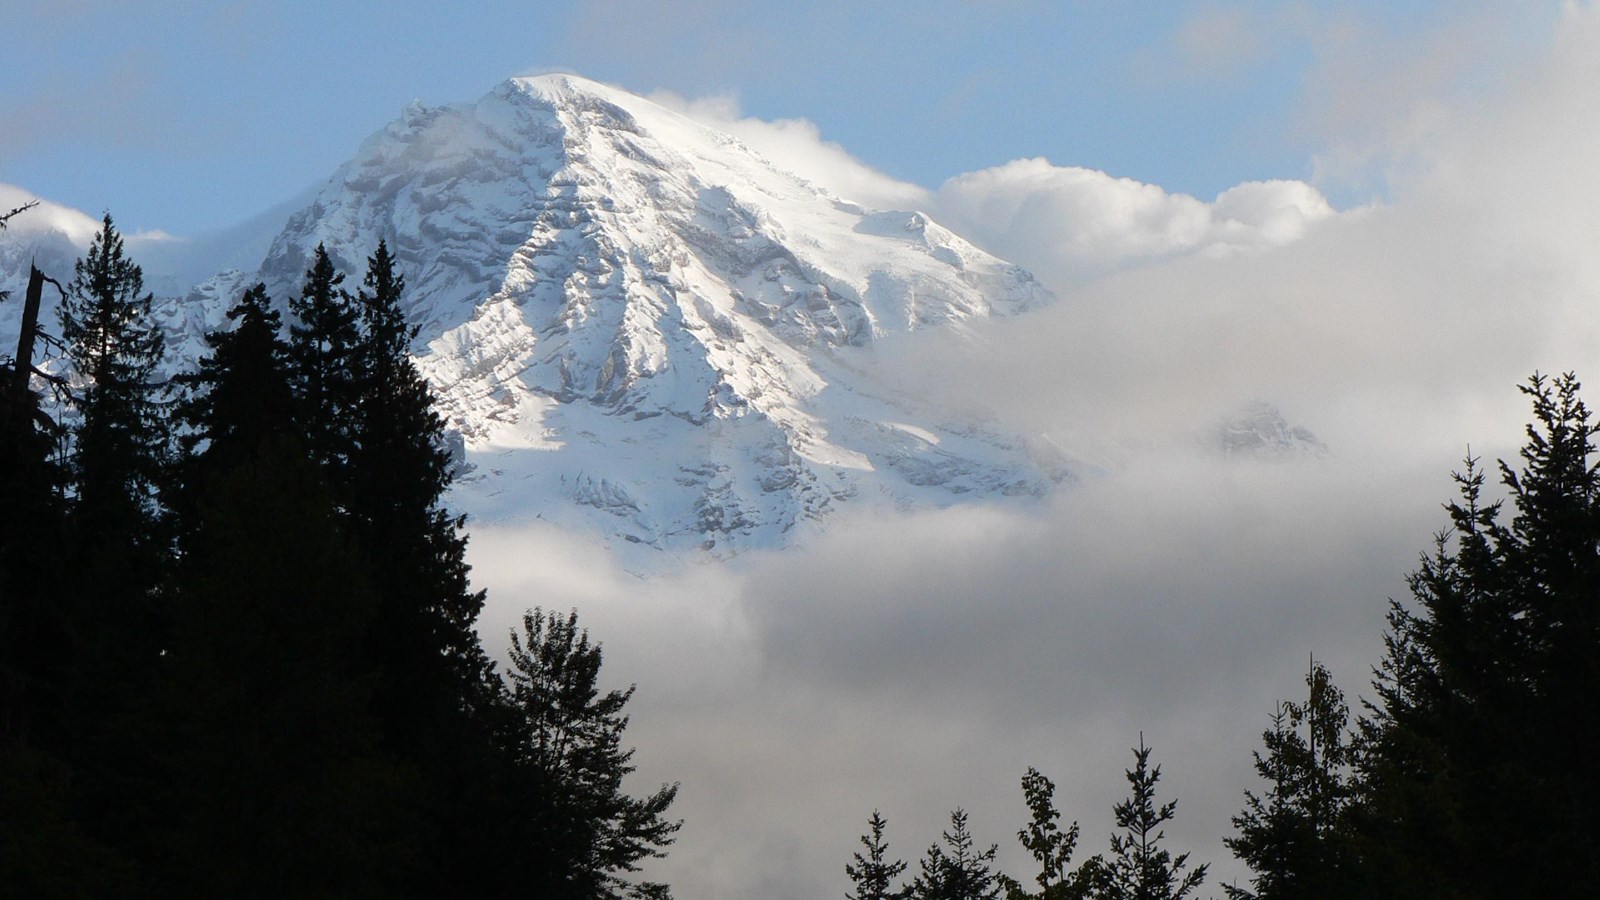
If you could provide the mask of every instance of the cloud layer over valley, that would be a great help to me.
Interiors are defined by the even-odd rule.
[[[680,109],[730,131],[770,158],[862,204],[921,208],[999,254],[1034,269],[1060,296],[1053,307],[961,337],[922,333],[887,346],[872,364],[904,389],[1053,443],[1091,474],[1037,507],[970,507],[886,518],[841,519],[813,545],[640,580],[577,538],[542,529],[474,533],[476,575],[491,595],[483,633],[495,644],[523,606],[573,607],[606,647],[609,678],[640,684],[629,739],[639,747],[639,787],[681,779],[682,842],[659,870],[684,897],[827,897],[845,890],[842,869],[870,812],[883,810],[895,852],[915,859],[958,804],[971,810],[974,831],[1020,873],[1024,859],[1013,838],[1026,813],[1015,781],[1030,764],[1056,779],[1065,818],[1083,823],[1082,855],[1103,849],[1131,747],[1143,732],[1163,767],[1162,794],[1181,800],[1171,842],[1243,880],[1221,843],[1252,779],[1249,757],[1275,700],[1296,694],[1309,652],[1326,661],[1349,694],[1367,693],[1368,667],[1379,659],[1384,608],[1442,523],[1451,470],[1468,450],[1488,458],[1514,455],[1526,409],[1514,386],[1536,369],[1597,375],[1600,220],[1592,149],[1600,138],[1600,13],[1574,6],[1536,58],[1516,57],[1473,92],[1419,93],[1383,117],[1415,116],[1377,151],[1366,133],[1330,137],[1327,157],[1374,159],[1389,187],[1385,200],[1336,212],[1320,187],[1294,181],[1249,182],[1206,201],[1096,172],[1026,158],[953,178],[931,191],[872,173],[806,123],[749,121],[728,101],[680,101]],[[1268,401],[1326,445],[1326,455],[1251,457],[1218,450],[1215,429],[1251,401]],[[1331,62],[1324,85],[1352,74]]]

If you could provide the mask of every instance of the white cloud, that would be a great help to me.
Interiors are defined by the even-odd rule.
[[[77,209],[43,198],[19,186],[0,183],[0,214],[33,202],[38,204],[8,221],[6,231],[14,237],[54,232],[64,236],[71,245],[80,249],[86,248],[102,227],[103,220]],[[132,250],[147,250],[157,246],[181,243],[185,240],[160,229],[142,230],[124,235]]]
[[[1350,491],[1347,471],[1328,471],[1310,479],[1287,467],[1241,467],[1212,463],[1131,468],[1062,497],[1052,508],[1032,512],[978,508],[839,521],[816,547],[642,580],[620,573],[604,555],[550,529],[477,532],[472,559],[490,593],[486,630],[493,635],[525,605],[580,609],[580,619],[605,646],[607,684],[639,683],[627,739],[638,751],[633,791],[681,780],[679,814],[687,824],[668,860],[649,869],[685,897],[809,899],[843,891],[842,868],[870,811],[884,811],[895,850],[912,858],[935,839],[950,809],[965,806],[980,839],[999,842],[1007,870],[1021,874],[1026,859],[1011,839],[1026,814],[1015,781],[1029,764],[1057,780],[1064,814],[1083,823],[1085,855],[1103,848],[1129,747],[1142,729],[1166,772],[1165,795],[1182,800],[1172,841],[1214,859],[1248,769],[1248,755],[1272,700],[1288,692],[1309,648],[1355,684],[1377,646],[1371,626],[1413,555],[1407,540],[1424,532],[1433,497],[1409,496],[1420,516],[1373,521],[1367,507],[1392,496],[1411,473],[1392,473]],[[1337,493],[1341,501],[1316,518],[1304,517],[1305,506]],[[1326,552],[1355,537],[1365,541],[1358,556]]]
[[[74,246],[86,247],[101,226],[101,221],[79,210],[41,198],[21,187],[0,183],[0,214],[37,200],[37,206],[12,218],[7,224],[6,232],[16,235],[56,231],[65,235]]]
[[[1041,158],[1019,160],[948,179],[936,192],[892,178],[867,166],[837,144],[824,139],[815,123],[801,119],[763,120],[743,115],[731,94],[688,99],[669,92],[656,92],[650,98],[701,123],[733,135],[776,164],[846,199],[872,208],[921,210],[1008,260],[1020,263],[1056,287],[1076,285],[1133,265],[1188,253],[1219,254],[1268,248],[1298,240],[1315,223],[1336,213],[1318,190],[1300,181],[1249,182],[1227,190],[1210,203],[1151,185],[1089,169],[1055,165]]]
[[[1219,235],[1218,247],[1260,248],[1283,245],[1302,238],[1311,224],[1334,214],[1334,210],[1324,196],[1312,186],[1298,180],[1273,180],[1242,183],[1219,194],[1209,210]]]
[[[1301,238],[1312,224],[1335,214],[1318,190],[1298,181],[1249,182],[1227,190],[1210,204],[1185,194],[1172,194],[1159,187],[1089,169],[1056,165],[1037,157],[953,177],[940,188],[933,202],[934,216],[1002,256],[1030,268],[1053,286],[1080,284],[1121,268],[1187,253],[1223,254],[1278,246]]]
[[[651,100],[685,115],[703,124],[734,136],[775,164],[835,193],[844,199],[877,209],[919,209],[926,205],[928,193],[924,188],[894,179],[875,170],[855,158],[838,144],[824,140],[816,124],[804,119],[763,120],[742,115],[736,98],[728,94],[688,99],[668,91],[659,91],[650,95]]]

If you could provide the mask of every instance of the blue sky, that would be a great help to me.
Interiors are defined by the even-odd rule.
[[[665,89],[686,97],[733,96],[748,117],[810,119],[825,138],[891,176],[932,188],[961,173],[1038,155],[1209,199],[1240,180],[1310,178],[1340,206],[1364,201],[1383,186],[1319,175],[1314,159],[1350,123],[1339,121],[1350,71],[1379,70],[1456,30],[1493,31],[1498,51],[1546,36],[1558,3],[1485,4],[1437,2],[1122,3],[989,0],[902,2],[560,2],[384,3],[10,0],[0,30],[0,180],[92,213],[109,208],[125,226],[187,234],[233,223],[320,181],[413,98],[430,104],[473,100],[505,76],[549,69],[570,70],[642,93]],[[1481,59],[1444,61],[1426,77],[1465,80],[1489,70]]]

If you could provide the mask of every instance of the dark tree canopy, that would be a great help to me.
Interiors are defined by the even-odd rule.
[[[1269,785],[1262,795],[1246,792],[1246,808],[1232,820],[1237,834],[1225,840],[1226,845],[1253,870],[1252,891],[1225,885],[1226,894],[1235,900],[1269,900],[1312,896],[1322,898],[1355,897],[1354,880],[1341,829],[1353,789],[1349,776],[1354,751],[1348,732],[1348,707],[1325,667],[1314,662],[1306,677],[1307,697],[1305,703],[1282,703],[1272,716],[1272,728],[1263,734],[1264,753],[1254,753],[1256,772]]]
[[[193,369],[172,376],[180,396],[169,400],[162,336],[141,278],[108,217],[67,290],[60,321],[71,370],[67,465],[53,463],[54,424],[25,380],[20,403],[2,403],[0,514],[0,884],[26,897],[667,898],[666,887],[636,878],[643,860],[663,855],[681,824],[664,818],[677,787],[635,799],[621,789],[633,755],[620,744],[631,691],[598,690],[599,649],[574,620],[531,613],[506,682],[484,653],[475,630],[484,595],[470,586],[462,521],[443,504],[453,471],[443,421],[412,358],[398,263],[380,243],[357,296],[348,295],[326,249],[318,248],[292,312],[289,340],[262,284],[243,293]],[[18,396],[8,376],[0,400]]]
[[[170,749],[163,751],[164,781],[177,785],[171,799],[175,827],[162,828],[150,855],[176,876],[169,895],[197,897],[395,897],[413,868],[415,774],[378,752],[377,730],[370,716],[372,667],[364,648],[376,601],[362,555],[339,517],[319,467],[309,461],[297,437],[267,437],[253,453],[226,466],[207,467],[205,482],[198,489],[185,552],[172,584],[176,623],[163,682],[160,711]]]
[[[1207,864],[1189,869],[1187,852],[1174,857],[1162,844],[1166,836],[1161,826],[1175,816],[1176,800],[1158,805],[1155,800],[1155,788],[1160,779],[1160,767],[1148,764],[1152,749],[1145,746],[1141,735],[1140,746],[1133,749],[1136,765],[1125,773],[1131,790],[1129,798],[1113,806],[1114,818],[1120,833],[1111,835],[1109,855],[1093,875],[1090,896],[1099,900],[1181,900],[1199,887],[1208,869]]]
[[[958,808],[951,813],[950,829],[942,833],[943,848],[935,842],[919,862],[919,873],[910,889],[909,896],[915,900],[998,900],[1003,893],[999,875],[994,866],[999,846],[993,845],[979,852],[968,828],[966,811]]]
[[[1534,407],[1519,467],[1501,462],[1499,476],[1515,514],[1503,522],[1501,502],[1484,501],[1485,475],[1472,457],[1455,477],[1461,496],[1448,506],[1451,524],[1410,580],[1411,602],[1391,604],[1387,650],[1375,686],[1378,696],[1371,718],[1363,723],[1358,802],[1352,814],[1368,890],[1384,896],[1586,896],[1600,877],[1600,827],[1593,812],[1600,800],[1600,783],[1586,741],[1572,739],[1600,728],[1594,696],[1600,685],[1600,482],[1594,457],[1595,426],[1572,374],[1552,379],[1535,374],[1521,389]]]
[[[601,650],[578,625],[575,611],[564,617],[535,608],[524,615],[520,634],[513,632],[508,674],[510,699],[517,716],[517,751],[532,790],[542,797],[536,830],[544,835],[548,869],[579,898],[615,898],[665,895],[663,886],[629,881],[641,860],[662,856],[682,824],[664,817],[677,794],[678,785],[665,785],[642,799],[627,795],[622,781],[632,770],[633,749],[624,749],[621,741],[628,719],[623,710],[636,689],[600,691]]]
[[[856,851],[851,862],[846,864],[845,870],[854,887],[853,892],[846,894],[846,900],[900,900],[906,893],[904,889],[895,887],[895,882],[908,866],[902,859],[890,858],[884,833],[888,822],[875,809],[869,820],[869,832],[859,838],[866,854]]]

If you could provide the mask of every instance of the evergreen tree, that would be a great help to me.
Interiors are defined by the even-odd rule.
[[[1124,772],[1132,790],[1129,798],[1113,807],[1116,824],[1122,832],[1111,837],[1110,858],[1101,863],[1093,874],[1090,896],[1098,900],[1179,900],[1194,891],[1202,882],[1209,866],[1203,865],[1187,872],[1189,854],[1184,853],[1174,857],[1160,845],[1166,836],[1160,827],[1175,816],[1176,800],[1157,806],[1155,802],[1155,788],[1160,778],[1160,768],[1149,766],[1150,748],[1144,746],[1142,734],[1140,746],[1134,750],[1135,767]]]
[[[967,827],[967,813],[959,808],[951,813],[951,829],[942,833],[941,837],[948,851],[936,843],[932,844],[919,864],[920,872],[910,889],[910,897],[916,900],[1000,900],[1002,889],[999,875],[992,869],[998,849],[996,844],[981,852],[975,849],[974,840]]]
[[[191,392],[179,409],[189,429],[186,445],[192,454],[200,450],[213,468],[228,467],[257,453],[270,442],[280,440],[295,432],[294,403],[288,372],[288,347],[282,338],[282,321],[267,295],[264,283],[249,288],[226,314],[233,327],[204,336],[209,354],[198,361],[195,372],[180,377]]]
[[[1294,806],[1296,785],[1291,752],[1284,751],[1298,738],[1289,723],[1289,704],[1280,702],[1271,716],[1272,727],[1262,734],[1267,756],[1263,757],[1260,751],[1253,751],[1253,762],[1259,776],[1270,784],[1262,796],[1246,791],[1246,809],[1231,819],[1238,835],[1225,839],[1225,844],[1256,873],[1252,879],[1253,892],[1227,884],[1223,888],[1230,900],[1250,900],[1302,896],[1296,892],[1300,875],[1306,868],[1304,857],[1315,839],[1308,821]]]
[[[633,749],[622,749],[621,737],[629,719],[622,713],[635,688],[600,692],[598,680],[602,651],[577,624],[576,611],[564,617],[534,609],[524,615],[522,634],[512,633],[509,698],[520,719],[516,750],[532,800],[526,809],[528,832],[534,843],[530,857],[532,870],[541,873],[549,896],[581,898],[666,897],[665,888],[658,884],[634,884],[627,879],[644,859],[663,856],[682,823],[663,818],[676,795],[677,785],[664,786],[642,800],[623,793],[622,780],[632,770]]]
[[[341,286],[345,276],[337,271],[323,244],[316,248],[299,297],[290,300],[290,369],[300,407],[300,423],[312,457],[324,466],[337,493],[342,491],[348,482],[355,441],[353,430],[359,392],[357,348],[360,340],[358,311],[351,297]]]
[[[291,328],[290,359],[301,415],[313,456],[324,465],[335,497],[366,560],[378,605],[365,645],[375,671],[372,708],[386,752],[416,768],[423,780],[432,851],[414,883],[419,894],[463,893],[484,896],[510,895],[517,877],[494,859],[516,851],[514,817],[504,798],[516,792],[516,774],[504,750],[513,717],[474,629],[484,596],[470,587],[461,518],[449,514],[442,502],[452,474],[442,419],[433,410],[433,396],[409,355],[415,330],[406,324],[402,304],[404,282],[386,245],[379,243],[357,297],[345,295],[326,248],[318,248],[300,300],[290,306],[298,322]]]
[[[159,376],[165,341],[151,313],[152,296],[144,291],[141,269],[125,256],[123,241],[108,214],[75,271],[59,309],[61,334],[71,366],[74,419],[69,430],[72,450],[68,466],[67,540],[57,592],[71,643],[63,660],[71,673],[60,712],[66,737],[62,759],[71,766],[78,821],[99,841],[114,846],[146,824],[142,814],[153,774],[155,729],[146,710],[171,625],[159,587],[172,550],[157,488],[167,480],[170,457],[166,423],[167,386]]]
[[[1061,816],[1054,803],[1055,784],[1031,766],[1021,779],[1022,790],[1031,815],[1031,821],[1017,833],[1019,840],[1038,864],[1040,870],[1034,879],[1039,888],[1036,893],[1025,890],[1020,883],[1002,875],[1008,900],[1073,900],[1083,896],[1088,887],[1089,877],[1099,864],[1099,857],[1092,858],[1074,870],[1067,869],[1081,832],[1076,821],[1064,832],[1056,822]]]
[[[406,324],[401,301],[405,282],[383,241],[372,257],[356,303],[361,329],[351,352],[360,398],[350,415],[352,444],[348,507],[372,559],[381,598],[374,645],[381,673],[375,702],[389,738],[402,743],[460,728],[451,717],[492,695],[490,667],[474,629],[484,596],[470,588],[461,518],[451,516],[441,503],[452,473],[443,420],[434,410],[431,390],[409,355],[416,330]]]
[[[451,460],[445,445],[445,422],[434,410],[433,393],[410,356],[418,328],[407,323],[402,303],[406,283],[384,241],[380,241],[373,255],[368,258],[368,268],[355,302],[360,328],[354,355],[360,399],[354,411],[355,461],[361,469],[352,493],[359,499],[354,510],[359,517],[371,521],[397,516],[414,518],[435,505],[451,481]],[[398,478],[408,483],[405,491],[395,491],[391,483]]]
[[[854,886],[854,892],[846,895],[846,900],[900,900],[906,892],[893,886],[895,881],[908,866],[903,860],[889,858],[884,833],[886,821],[875,809],[869,820],[869,833],[859,838],[866,852],[865,856],[859,851],[854,854],[852,863],[847,863],[845,869]]]
[[[1592,811],[1600,800],[1600,780],[1583,744],[1570,737],[1600,727],[1593,699],[1600,677],[1600,478],[1593,458],[1595,430],[1573,375],[1551,379],[1535,374],[1522,389],[1534,406],[1519,471],[1502,461],[1499,473],[1516,512],[1508,526],[1500,520],[1500,504],[1483,502],[1484,474],[1469,456],[1465,472],[1455,475],[1461,498],[1448,506],[1452,524],[1410,579],[1412,605],[1391,604],[1386,654],[1375,686],[1379,697],[1371,718],[1363,722],[1359,783],[1360,800],[1352,815],[1370,895],[1428,897],[1491,896],[1586,896],[1600,877],[1600,831]]]
[[[164,728],[156,795],[145,800],[159,813],[133,841],[160,897],[391,897],[405,894],[419,843],[415,775],[382,755],[370,709],[373,678],[364,643],[377,605],[364,560],[341,521],[320,467],[308,459],[296,436],[266,436],[248,457],[220,442],[209,451],[234,459],[205,466],[182,559],[172,585],[177,620],[154,717]]]
[[[59,310],[61,334],[77,379],[75,405],[80,419],[74,430],[73,480],[79,529],[91,541],[107,540],[148,546],[156,511],[156,491],[168,456],[163,417],[164,385],[158,381],[158,368],[164,354],[164,338],[151,313],[152,295],[143,291],[142,269],[125,256],[123,240],[108,213],[76,270]]]
[[[165,387],[157,378],[164,351],[164,335],[152,315],[152,295],[143,290],[142,270],[124,254],[124,243],[108,213],[76,270],[58,310],[62,337],[74,375],[74,406],[78,417],[71,431],[70,489],[73,496],[73,526],[81,556],[75,567],[92,604],[127,609],[145,604],[145,594],[156,584],[165,547],[158,521],[157,487],[162,483],[169,454],[164,417]],[[118,642],[136,636],[122,632]]]
[[[204,339],[210,352],[197,362],[195,371],[174,378],[186,390],[177,412],[185,427],[181,437],[180,488],[173,499],[180,528],[196,522],[191,506],[210,475],[250,462],[264,448],[298,433],[293,394],[288,377],[288,348],[282,338],[282,319],[272,307],[263,283],[248,289],[227,313],[232,328],[207,334]]]
[[[1255,872],[1251,891],[1225,885],[1226,894],[1235,900],[1273,900],[1277,898],[1358,896],[1344,845],[1344,814],[1351,792],[1348,775],[1354,756],[1348,733],[1348,707],[1324,666],[1313,663],[1306,677],[1308,696],[1304,704],[1284,703],[1273,713],[1273,727],[1262,735],[1267,755],[1253,754],[1257,773],[1270,784],[1263,796],[1246,791],[1246,809],[1232,819],[1238,834],[1225,840],[1226,845]]]

